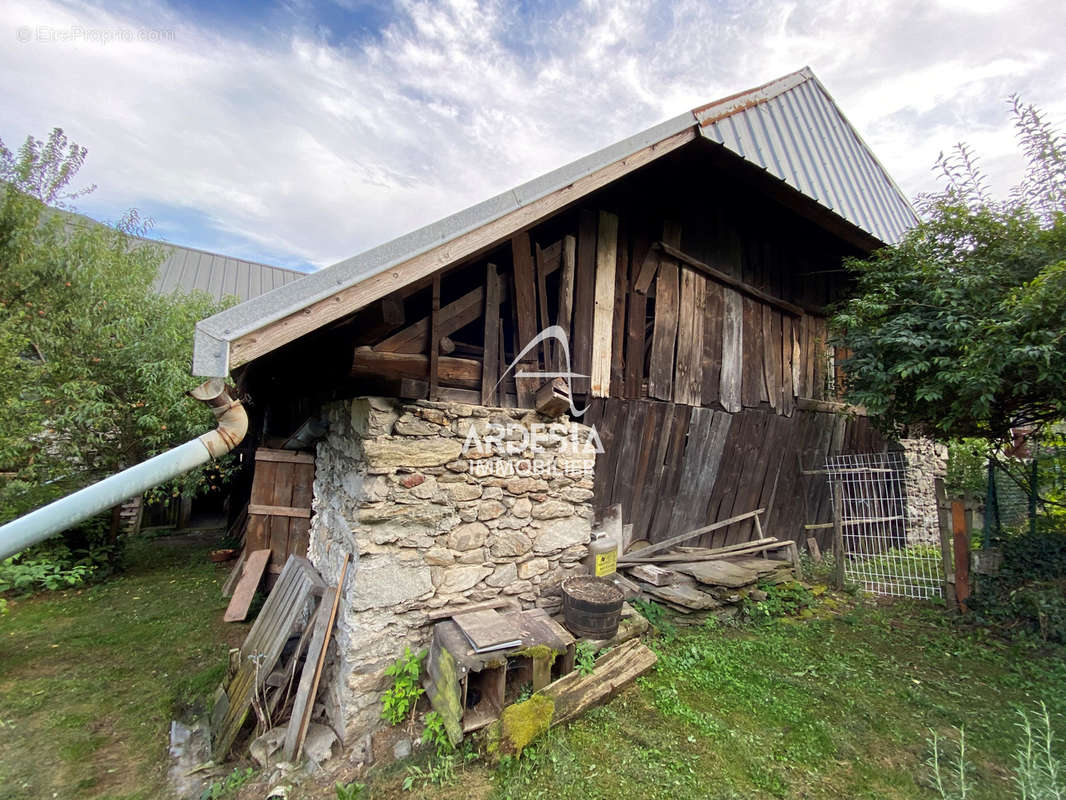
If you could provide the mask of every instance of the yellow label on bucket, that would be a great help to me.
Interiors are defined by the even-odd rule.
[[[617,550],[613,549],[607,552],[595,555],[595,577],[601,577],[615,573],[617,564]]]

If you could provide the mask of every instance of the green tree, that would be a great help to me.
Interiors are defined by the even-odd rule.
[[[0,428],[0,521],[6,521],[63,494],[150,457],[210,429],[212,415],[183,394],[197,383],[188,371],[195,322],[219,309],[207,295],[163,297],[150,288],[163,253],[138,237],[147,229],[133,211],[113,228],[67,213],[68,203],[85,192],[71,192],[69,186],[85,159],[86,150],[68,142],[61,129],[55,129],[45,142],[30,137],[15,154],[0,143]],[[191,476],[180,489],[191,489],[204,481],[203,473]]]
[[[1046,424],[1066,417],[1066,144],[1033,106],[1022,105],[1015,97],[1011,105],[1019,141],[1028,165],[1026,176],[1005,201],[990,198],[986,179],[965,144],[937,161],[946,183],[944,190],[918,199],[922,221],[897,245],[881,249],[867,259],[846,262],[857,283],[853,296],[839,307],[833,319],[836,343],[852,353],[843,363],[848,400],[866,406],[882,429],[895,434],[908,425],[941,439],[979,438],[991,442],[1007,441],[1011,427]]]

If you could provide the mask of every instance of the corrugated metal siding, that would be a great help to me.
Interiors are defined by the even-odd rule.
[[[162,294],[202,291],[219,301],[228,296],[236,296],[242,302],[304,277],[304,273],[174,245],[152,242],[166,254],[154,283],[155,289]]]
[[[791,186],[886,243],[896,243],[917,220],[908,201],[817,79],[808,70],[790,77],[779,94],[760,88],[761,95],[752,105],[744,105],[742,97],[733,100],[730,109],[712,106],[695,111],[703,135],[771,173]],[[796,84],[794,77],[805,78]]]

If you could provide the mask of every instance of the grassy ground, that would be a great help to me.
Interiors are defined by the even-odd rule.
[[[957,741],[956,728],[965,726],[968,761],[974,766],[972,799],[1015,797],[1009,776],[1020,737],[1016,708],[1034,709],[1045,700],[1060,742],[1066,731],[1066,650],[1035,645],[1005,644],[972,631],[959,631],[929,606],[865,603],[802,620],[784,619],[756,627],[705,627],[680,631],[652,643],[661,657],[656,671],[604,707],[552,735],[521,758],[492,771],[479,764],[467,767],[452,786],[424,788],[413,796],[440,798],[543,798],[580,800],[654,798],[721,800],[736,798],[937,798],[929,781],[930,730]],[[398,797],[404,771],[395,767],[369,778],[369,797]]]
[[[729,798],[932,798],[927,769],[930,729],[950,738],[965,725],[969,760],[975,766],[973,800],[1011,797],[1010,770],[1019,740],[1015,707],[1032,709],[1045,700],[1060,740],[1066,735],[1066,649],[1031,643],[1005,643],[957,626],[933,606],[826,600],[811,619],[781,619],[760,625],[669,628],[651,643],[661,657],[656,670],[607,705],[548,737],[517,760],[493,769],[480,761],[461,769],[452,783],[402,792],[406,763],[379,770],[368,777],[368,797],[596,800],[651,798],[722,800]],[[0,798],[156,798],[163,794],[168,722],[181,703],[210,691],[219,678],[228,644],[243,637],[242,626],[223,627],[218,589],[226,571],[206,561],[211,539],[177,537],[135,543],[126,575],[98,586],[11,602],[10,613],[0,619]],[[333,798],[332,781],[324,776],[290,790],[290,798]],[[262,782],[240,796],[263,797]]]
[[[154,798],[163,795],[169,723],[182,702],[209,694],[220,678],[226,659],[226,638],[234,633],[223,629],[219,588],[226,572],[209,561],[206,555],[218,534],[135,540],[129,548],[128,572],[99,585],[9,602],[9,613],[0,618],[0,800],[39,798]]]

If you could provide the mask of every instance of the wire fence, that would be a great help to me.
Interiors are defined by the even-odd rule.
[[[879,595],[927,599],[942,597],[944,580],[939,542],[923,540],[923,534],[912,525],[908,499],[917,496],[909,477],[905,456],[900,452],[832,456],[827,460],[826,467],[830,490],[834,499],[834,518],[840,521],[843,543],[844,581],[857,584],[865,591]]]

